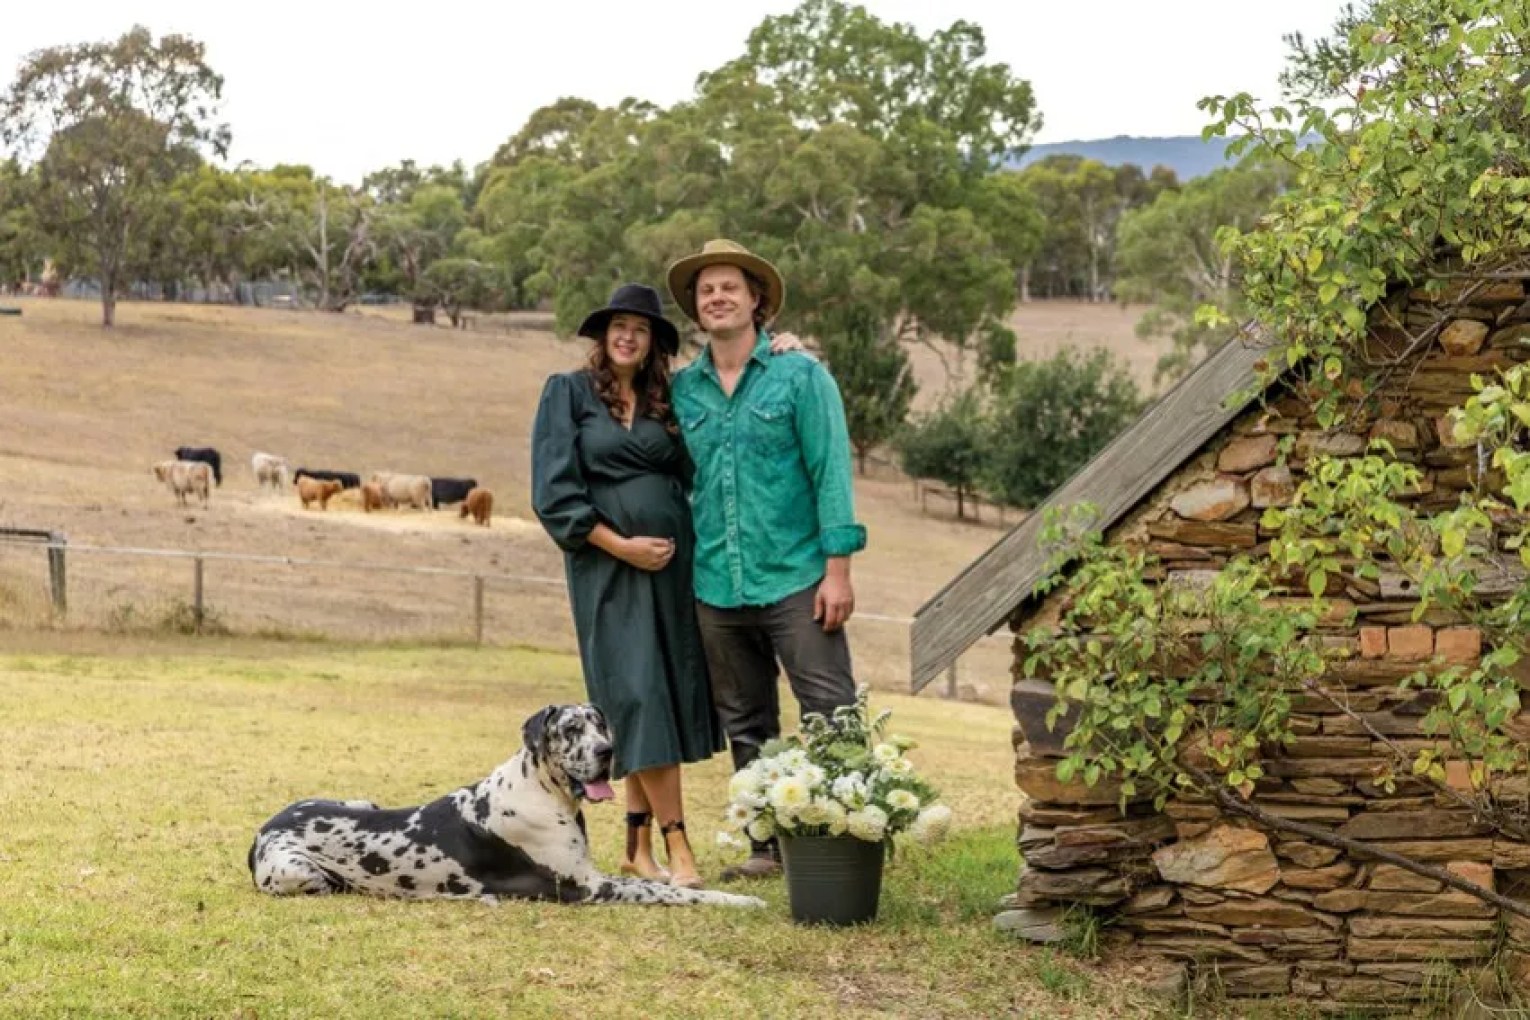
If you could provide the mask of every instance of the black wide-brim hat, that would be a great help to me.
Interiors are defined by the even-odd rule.
[[[596,341],[604,341],[610,319],[617,314],[624,313],[641,315],[651,322],[656,345],[671,357],[678,352],[679,340],[677,327],[664,317],[661,298],[657,290],[645,285],[632,283],[620,286],[612,295],[607,305],[590,313],[579,327],[578,334]]]

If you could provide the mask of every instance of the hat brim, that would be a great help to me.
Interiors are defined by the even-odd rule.
[[[704,252],[680,259],[670,267],[667,276],[668,288],[672,297],[683,313],[691,320],[699,324],[694,291],[695,279],[703,269],[717,265],[731,265],[746,271],[763,281],[766,290],[761,303],[762,318],[767,325],[779,315],[784,305],[785,285],[780,273],[772,263],[758,256],[745,252]]]
[[[604,341],[611,318],[617,314],[631,314],[641,316],[649,321],[653,328],[655,342],[664,353],[674,357],[679,351],[679,337],[677,327],[667,319],[641,309],[609,306],[595,310],[588,315],[577,330],[578,335],[597,341]]]

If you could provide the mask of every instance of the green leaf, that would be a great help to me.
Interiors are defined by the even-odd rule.
[[[1314,598],[1321,597],[1327,587],[1327,572],[1319,568],[1309,572],[1307,579],[1309,592]]]
[[[1466,545],[1466,534],[1462,529],[1452,527],[1446,529],[1441,537],[1441,543],[1442,551],[1448,556],[1454,557],[1462,554]]]
[[[1316,274],[1321,267],[1324,261],[1324,254],[1322,249],[1314,247],[1309,252],[1306,261],[1306,267],[1309,274]]]

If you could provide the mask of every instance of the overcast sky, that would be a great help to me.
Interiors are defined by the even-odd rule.
[[[797,0],[648,0],[470,0],[401,4],[339,0],[277,0],[239,5],[201,0],[17,0],[0,20],[0,78],[8,83],[23,56],[37,48],[116,36],[136,22],[158,33],[184,32],[206,42],[210,64],[225,77],[224,117],[232,125],[234,161],[306,163],[342,181],[357,182],[365,172],[410,157],[422,164],[481,163],[538,107],[568,94],[606,105],[632,95],[666,105],[691,95],[696,76],[739,54],[750,29],[767,15],[790,11]],[[925,34],[961,18],[985,29],[991,57],[1032,82],[1045,123],[1035,141],[1197,133],[1206,121],[1195,104],[1203,95],[1247,91],[1273,100],[1287,32],[1324,33],[1342,6],[1342,0],[868,0],[863,4],[884,20],[911,22]]]

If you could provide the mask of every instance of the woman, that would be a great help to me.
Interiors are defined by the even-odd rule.
[[[627,840],[623,872],[692,889],[702,885],[684,827],[680,764],[704,760],[726,746],[714,709],[695,614],[691,578],[692,530],[684,483],[687,462],[669,402],[669,360],[678,351],[678,331],[663,315],[659,295],[653,288],[630,283],[617,289],[607,306],[590,313],[577,332],[595,341],[587,368],[550,377],[544,390],[533,430],[533,506],[544,527],[562,549],[588,694],[607,716],[614,738],[613,776],[626,776]],[[657,813],[671,871],[668,876],[654,859],[650,823]]]

